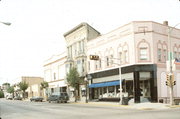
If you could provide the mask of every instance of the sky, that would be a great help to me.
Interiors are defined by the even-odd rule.
[[[119,27],[132,21],[153,21],[161,23],[164,21],[169,21],[169,26],[174,26],[178,23],[180,23],[180,0],[0,0],[0,22],[9,22],[11,23],[10,27],[0,23],[0,85],[6,82],[8,82],[12,84],[16,82],[19,77],[24,76],[37,76],[44,77],[43,65],[44,61],[48,59],[53,55],[61,54],[62,52],[66,51],[66,43],[63,34],[70,30],[82,22],[86,22],[97,30],[102,34],[105,34]],[[178,25],[177,28],[180,28]]]

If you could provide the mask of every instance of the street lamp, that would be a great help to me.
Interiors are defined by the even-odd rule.
[[[119,75],[120,87],[119,91],[120,89],[120,99],[119,104],[122,105],[122,84],[121,71],[121,64],[119,67]]]
[[[168,76],[169,74],[171,78],[169,79],[170,83],[169,88],[170,86],[170,92],[169,90],[170,96],[170,105],[173,105],[173,101],[174,103],[173,98],[173,82],[174,84],[173,80],[172,76],[173,78],[173,72],[172,67],[173,69],[172,65],[172,61],[173,55],[172,56],[173,52],[172,54],[171,40],[171,33],[175,27],[179,25],[180,23],[179,23],[177,24],[173,27],[168,27],[168,40],[169,44],[168,42],[169,46],[168,50],[169,54],[169,69],[170,67],[169,71],[170,69]]]
[[[2,24],[10,26],[12,24],[9,22],[2,22],[0,20],[0,23],[2,23]]]
[[[85,80],[86,89],[86,93],[85,91],[86,95],[85,94],[86,98],[85,102],[88,103],[87,95],[88,91],[87,92],[88,88],[88,80],[86,76],[84,80]]]

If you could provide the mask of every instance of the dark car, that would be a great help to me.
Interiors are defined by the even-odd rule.
[[[69,97],[67,93],[65,92],[57,92],[55,93],[54,93],[48,97],[48,100],[50,104],[52,100],[53,101],[56,101],[57,103],[62,102],[68,103],[67,102],[69,99]]]
[[[31,103],[33,101],[38,102],[42,102],[43,101],[43,97],[37,96],[33,96],[35,97],[30,98]]]
[[[14,97],[14,100],[22,100],[22,97],[18,96]]]

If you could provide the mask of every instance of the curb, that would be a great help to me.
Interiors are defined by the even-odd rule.
[[[163,109],[161,110],[175,108],[180,108],[180,105],[172,105],[174,106],[164,105],[160,106],[160,107],[155,105],[151,106],[146,106],[146,103],[144,106],[140,106],[136,105],[138,106],[134,105],[120,105],[116,104],[104,103],[98,103],[94,102],[96,103],[90,102],[87,103],[83,102],[71,102],[69,103],[76,104],[88,105],[95,106],[101,106],[116,107],[121,107],[130,109],[145,110],[154,110]]]

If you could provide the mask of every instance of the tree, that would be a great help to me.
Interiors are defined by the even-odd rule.
[[[4,98],[4,94],[3,91],[0,91],[0,98]]]
[[[67,76],[67,81],[70,86],[74,88],[75,94],[74,92],[75,96],[75,103],[77,100],[77,95],[79,90],[79,86],[83,81],[79,76],[79,74],[76,68],[74,67],[72,67],[69,72],[68,74],[67,72],[66,78]]]
[[[9,93],[13,95],[14,98],[14,86],[12,86],[8,88],[7,91]]]
[[[26,81],[21,81],[23,82],[20,82],[18,86],[19,86],[20,90],[24,91],[23,92],[23,97],[25,100],[25,91],[28,87],[29,86],[27,82],[26,84]]]
[[[47,98],[47,89],[49,86],[48,82],[44,81],[42,82],[41,83],[40,89],[42,90],[45,89],[46,93],[46,100]]]

